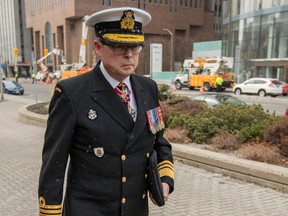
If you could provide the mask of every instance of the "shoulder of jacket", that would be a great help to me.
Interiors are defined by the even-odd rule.
[[[87,87],[87,85],[91,79],[90,72],[87,72],[87,73],[77,76],[66,79],[60,81],[56,84],[55,91],[61,92],[66,91],[70,92],[74,92],[83,88],[83,87]]]
[[[151,85],[153,86],[158,84],[152,79],[148,77],[142,76],[144,75],[133,74],[134,77],[142,83],[145,83],[145,85],[149,84],[147,85]]]

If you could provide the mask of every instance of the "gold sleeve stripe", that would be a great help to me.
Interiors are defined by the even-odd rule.
[[[164,164],[168,164],[172,167],[173,167],[173,163],[168,160],[165,160],[163,161],[158,164],[158,167],[163,165]]]
[[[158,170],[165,169],[163,168],[168,168],[172,170],[173,171],[174,171],[174,167],[172,163],[168,161],[166,162],[168,163],[160,163],[158,166]]]
[[[161,177],[165,176],[169,176],[170,178],[174,179],[174,171],[172,169],[168,168],[162,168],[164,169],[160,169],[159,172],[159,176]]]
[[[61,205],[46,205],[46,201],[44,197],[40,197],[39,200],[39,208],[40,216],[49,216],[47,215],[54,216],[61,216],[62,214],[62,209]]]
[[[61,209],[55,210],[40,209],[40,213],[47,215],[59,215],[60,214],[61,216],[61,212],[62,210]]]
[[[50,209],[54,210],[61,209],[61,205],[46,205],[44,206],[40,206],[41,209]]]
[[[50,215],[52,214],[47,215],[49,214],[44,214],[40,213],[39,216],[62,216],[62,214],[56,214]]]
[[[174,173],[174,168],[169,166],[160,166],[162,167],[158,167],[158,171],[160,172],[160,170],[165,169],[169,169],[173,171]]]

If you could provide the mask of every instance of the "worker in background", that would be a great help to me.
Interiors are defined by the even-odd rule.
[[[16,83],[18,83],[19,75],[18,71],[16,71],[15,75],[15,79]]]
[[[31,76],[32,80],[32,84],[34,84],[35,80],[35,73],[33,72]]]
[[[224,81],[222,77],[222,73],[219,73],[217,78],[216,79],[216,92],[219,93],[222,91],[222,86]]]

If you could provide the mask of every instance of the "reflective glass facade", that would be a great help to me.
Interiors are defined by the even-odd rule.
[[[223,25],[224,35],[222,52],[224,56],[234,57],[236,82],[241,82],[252,77],[269,77],[276,78],[288,82],[288,0],[224,0],[223,5]]]

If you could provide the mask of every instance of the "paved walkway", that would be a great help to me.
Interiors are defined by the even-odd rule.
[[[159,208],[151,204],[150,212],[150,216],[288,216],[288,194],[278,192],[274,190],[224,176],[220,174],[211,173],[204,170],[183,164],[175,160],[175,192],[170,196],[169,201],[166,206]],[[22,106],[33,102],[17,96],[5,95],[6,101],[0,103],[0,161],[1,165],[0,178],[0,216],[38,216],[37,191],[37,186],[44,132],[44,128],[34,126],[25,124],[18,121],[18,109]]]

